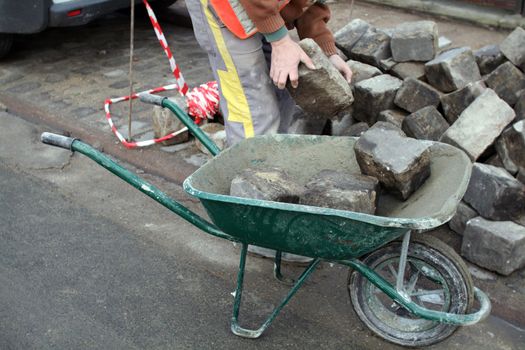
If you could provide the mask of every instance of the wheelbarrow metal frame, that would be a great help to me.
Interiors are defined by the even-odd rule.
[[[415,315],[428,320],[457,325],[472,325],[482,320],[489,315],[491,306],[489,299],[481,290],[475,288],[475,296],[480,304],[479,310],[471,314],[465,314],[461,315],[429,310],[418,305],[405,296],[398,276],[397,288],[356,258],[335,260],[315,257],[294,284],[288,293],[259,328],[254,330],[246,329],[239,326],[238,321],[241,306],[247,249],[250,242],[238,238],[226,233],[214,224],[209,222],[173,199],[154,186],[109,158],[89,145],[79,140],[44,132],[41,137],[42,142],[78,152],[86,156],[151,198],[203,231],[214,236],[242,244],[233,311],[231,322],[231,329],[234,334],[248,338],[258,338],[267,329],[283,308],[291,299],[317,267],[321,261],[325,261],[349,266],[360,273],[389,297]],[[214,156],[221,151],[207,136],[175,103],[166,98],[149,95],[150,103],[154,103],[170,109],[206,147]],[[406,262],[408,245],[410,238],[410,225],[403,225],[403,219],[400,219],[397,233],[393,239],[404,235],[404,242],[400,262],[401,267]],[[275,270],[276,277],[280,278],[280,251],[276,255]],[[247,203],[253,204],[255,200],[243,199]],[[364,217],[363,214],[353,213],[358,217]]]

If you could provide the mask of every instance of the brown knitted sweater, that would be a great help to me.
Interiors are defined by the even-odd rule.
[[[300,39],[309,38],[313,39],[322,49],[329,56],[337,53],[334,38],[332,32],[327,28],[326,24],[330,18],[330,9],[324,4],[310,0],[292,0],[279,12],[279,0],[239,0],[246,12],[257,28],[262,34],[275,32],[285,26],[289,29],[296,28]]]

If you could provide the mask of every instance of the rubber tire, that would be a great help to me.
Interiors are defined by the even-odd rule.
[[[461,314],[466,313],[471,309],[474,300],[472,279],[467,267],[460,256],[450,247],[438,239],[427,235],[419,235],[412,238],[409,246],[408,259],[412,258],[422,260],[440,273],[447,281],[447,287],[452,291],[450,295],[451,301],[447,311]],[[389,326],[383,323],[377,318],[370,315],[367,298],[364,292],[369,281],[356,271],[350,271],[348,279],[348,289],[353,307],[361,321],[378,336],[392,343],[409,347],[419,347],[431,345],[442,341],[454,333],[460,326],[436,323],[431,332],[424,330],[420,332],[413,332],[407,331],[407,333],[388,331]],[[379,264],[393,258],[398,258],[401,250],[401,241],[395,241],[369,254],[363,259],[364,263],[373,269]],[[435,261],[430,261],[427,257],[433,257],[439,261],[439,265]],[[454,286],[448,283],[450,281],[455,282],[459,285]],[[446,271],[453,271],[452,275]]]
[[[13,34],[1,33],[0,34],[0,59],[4,57],[10,52],[13,42]]]

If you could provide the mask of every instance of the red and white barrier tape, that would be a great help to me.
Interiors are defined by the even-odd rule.
[[[164,51],[169,61],[170,67],[178,85],[178,89],[181,95],[185,96],[188,91],[188,87],[169,47],[165,37],[162,30],[152,9],[147,0],[143,0],[143,2],[146,7],[148,14],[156,35],[158,39],[160,44]]]
[[[187,127],[162,137],[143,141],[133,142],[129,142],[118,130],[111,117],[110,109],[110,105],[131,99],[135,99],[142,94],[148,93],[152,94],[177,89],[181,95],[185,95],[189,114],[194,117],[196,123],[198,124],[205,119],[212,119],[218,110],[219,98],[218,85],[215,81],[200,85],[190,91],[170,49],[160,26],[152,9],[147,0],[143,0],[156,35],[169,61],[170,67],[176,80],[176,84],[167,85],[144,91],[128,96],[110,99],[106,99],[104,106],[106,117],[112,131],[125,147],[130,148],[145,147],[168,140],[187,130]]]
[[[213,116],[218,112],[219,96],[218,85],[216,81],[211,81],[193,89],[186,94],[188,113],[196,118],[196,122],[198,123],[202,120],[207,119],[213,119]]]

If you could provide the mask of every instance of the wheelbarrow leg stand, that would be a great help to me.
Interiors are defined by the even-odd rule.
[[[277,307],[273,311],[263,324],[257,329],[252,330],[240,327],[238,323],[238,318],[240,310],[242,295],[244,275],[248,244],[243,243],[241,251],[240,260],[234,304],[233,313],[231,321],[231,331],[236,335],[246,338],[257,338],[261,336],[263,332],[267,329],[277,316],[282,309],[291,299],[303,284],[309,276],[316,268],[320,261],[318,258],[313,260],[308,266],[298,279],[285,297]]]
[[[295,281],[294,279],[286,277],[282,275],[281,270],[282,252],[280,251],[276,251],[276,254],[274,262],[274,276],[277,280],[285,285],[292,286],[294,285]]]

